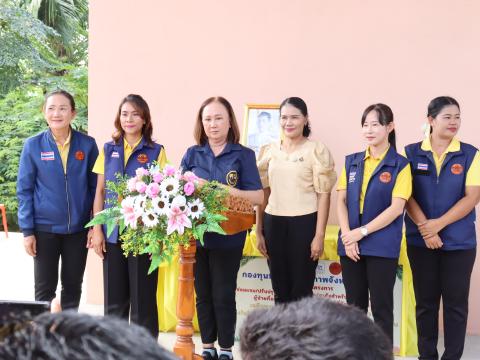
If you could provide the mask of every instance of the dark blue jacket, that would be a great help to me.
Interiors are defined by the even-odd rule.
[[[133,151],[128,160],[126,166],[124,166],[124,141],[122,137],[116,143],[112,141],[105,144],[104,149],[105,160],[104,167],[104,175],[105,181],[117,181],[116,174],[127,175],[130,177],[136,176],[135,170],[141,167],[147,168],[152,162],[157,160],[163,146],[156,143],[150,144],[146,143],[143,138]],[[116,199],[117,195],[107,190],[104,205],[106,209],[116,204]],[[106,240],[110,243],[117,243],[118,239],[118,227],[115,228],[111,235],[107,238],[106,226],[103,227]]]
[[[413,191],[412,195],[428,219],[438,218],[444,214],[465,196],[466,175],[478,150],[470,144],[460,143],[460,151],[447,153],[438,177],[432,152],[421,149],[422,142],[405,146],[406,154],[411,163],[413,182]],[[442,250],[454,250],[476,248],[475,213],[474,209],[463,218],[445,227],[439,234],[443,243]],[[408,215],[405,218],[407,244],[422,247],[427,247],[417,227]]]
[[[346,199],[348,211],[349,225],[352,230],[361,226],[366,225],[391,205],[392,201],[392,194],[398,175],[408,164],[408,160],[404,157],[398,154],[394,148],[390,147],[384,158],[373,172],[368,184],[364,200],[363,214],[360,214],[360,197],[363,181],[365,152],[356,153],[346,156],[345,166],[347,178],[347,190]],[[375,256],[389,258],[398,258],[400,250],[402,236],[403,218],[401,214],[391,223],[385,227],[368,235],[358,242],[361,255]],[[338,248],[338,254],[344,256],[345,250],[340,237],[341,233],[339,231]],[[384,180],[389,178],[389,182]]]
[[[18,221],[24,236],[32,235],[34,230],[62,234],[69,234],[84,230],[84,226],[90,219],[96,187],[97,177],[91,170],[98,155],[98,149],[93,138],[72,129],[67,164],[67,169],[65,174],[58,148],[50,130],[42,132],[26,140],[21,155],[17,183],[17,194],[19,203],[18,212]]]
[[[215,157],[208,143],[203,146],[193,146],[188,149],[181,162],[182,171],[191,171],[197,176],[206,180],[215,180],[221,183],[235,187],[241,190],[261,190],[262,186],[258,170],[254,151],[239,144],[227,143],[222,153]],[[204,237],[204,246],[207,248],[236,248],[244,246],[246,235],[246,230],[233,235],[222,235],[215,233],[206,233]]]

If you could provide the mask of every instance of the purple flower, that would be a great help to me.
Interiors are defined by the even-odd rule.
[[[160,191],[160,186],[155,182],[153,182],[147,186],[145,191],[148,197],[153,198],[157,196]]]
[[[138,181],[140,182],[137,182],[135,186],[137,191],[142,194],[145,193],[146,189],[147,189],[147,185],[142,181]]]
[[[193,182],[190,181],[186,183],[185,184],[183,188],[185,195],[189,196],[192,195],[195,190],[195,187]]]
[[[170,165],[166,165],[163,169],[164,174],[167,176],[171,176],[175,175],[176,170],[175,169],[174,167]]]
[[[149,175],[149,171],[146,169],[141,167],[136,169],[136,175],[140,180],[143,176],[147,176]]]
[[[155,183],[159,183],[163,180],[164,176],[161,172],[156,172],[152,174],[153,180]]]

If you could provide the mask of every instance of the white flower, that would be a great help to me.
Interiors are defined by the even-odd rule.
[[[160,189],[162,196],[173,196],[177,195],[178,192],[180,187],[179,180],[175,178],[169,177],[170,178],[165,178],[161,183],[160,185]]]
[[[205,209],[205,207],[203,203],[200,199],[196,199],[193,201],[188,203],[188,215],[193,219],[199,219],[202,215]]]
[[[171,204],[169,202],[169,198],[167,197],[161,197],[157,196],[150,201],[152,201],[153,209],[154,212],[159,215],[168,215],[169,213]]]
[[[186,206],[186,199],[185,197],[181,195],[176,195],[172,201],[171,205],[173,206],[177,206],[183,211],[185,210]]]
[[[134,202],[134,207],[135,213],[137,216],[138,217],[143,215],[147,209],[147,197],[144,195],[139,195],[135,197]]]
[[[159,221],[157,215],[151,210],[147,210],[142,216],[142,221],[146,227],[150,227],[148,228],[155,227],[158,223]]]

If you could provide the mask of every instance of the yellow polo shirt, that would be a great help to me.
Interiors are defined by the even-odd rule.
[[[92,171],[98,174],[104,174],[104,169],[105,157],[103,147],[97,158]],[[131,147],[124,138],[124,166],[126,166],[128,159],[140,142],[142,138],[141,138]],[[163,146],[159,155],[157,161],[160,167],[164,167],[167,162],[166,154]]]
[[[446,157],[447,153],[452,152],[460,151],[460,141],[454,137],[443,154],[439,157],[436,152],[432,150],[431,142],[431,138],[429,136],[423,140],[421,147],[422,150],[432,152],[437,172],[437,176],[439,176],[441,169],[443,163]],[[479,151],[477,151],[473,160],[470,167],[467,172],[465,186],[480,186],[480,158]]]
[[[362,187],[360,197],[360,213],[363,213],[364,200],[368,184],[371,177],[376,168],[384,158],[390,147],[376,159],[370,153],[369,148],[366,149],[364,160],[364,169]],[[410,167],[410,163],[398,174],[392,193],[392,198],[402,198],[406,200],[410,198],[412,191],[412,177]],[[337,191],[343,190],[347,190],[347,183],[346,170],[344,165],[337,187]]]
[[[58,148],[63,166],[64,174],[66,174],[66,169],[69,151],[70,147],[71,135],[71,131],[69,131],[69,134],[64,144],[59,143],[52,131],[52,135]]]

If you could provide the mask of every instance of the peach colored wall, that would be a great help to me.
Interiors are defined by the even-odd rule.
[[[462,106],[463,123],[461,133],[462,140],[479,146],[478,99],[480,79],[480,48],[476,45],[480,36],[480,2],[436,0],[415,1],[353,0],[340,1],[312,0],[216,1],[212,0],[192,1],[119,0],[112,2],[92,0],[90,6],[90,52],[89,129],[101,145],[109,136],[118,101],[127,93],[141,93],[150,104],[154,121],[154,134],[157,140],[165,145],[171,162],[178,164],[185,149],[193,143],[192,127],[199,104],[210,95],[222,95],[231,101],[242,124],[244,103],[277,103],[287,96],[302,96],[309,106],[314,138],[321,139],[333,151],[339,171],[345,154],[362,149],[359,121],[363,109],[372,102],[385,102],[393,108],[396,117],[397,139],[400,146],[420,139],[428,101],[435,96],[447,94],[457,97]],[[480,299],[480,270],[477,264],[472,282],[471,303],[476,304]],[[468,330],[480,334],[480,309],[472,305]],[[97,259],[89,259],[89,278],[101,278]],[[98,282],[89,280],[91,299],[98,300]]]

